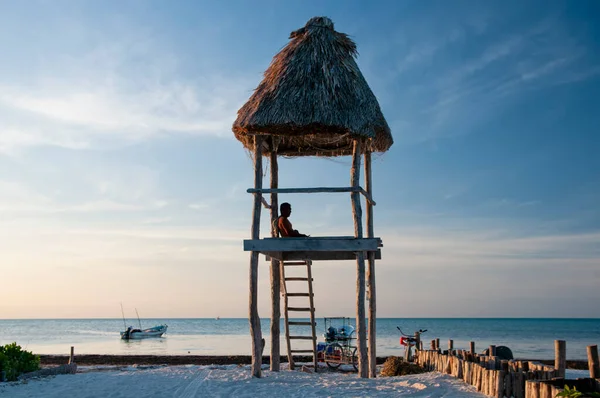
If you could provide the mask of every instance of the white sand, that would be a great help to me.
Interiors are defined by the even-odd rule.
[[[261,379],[250,378],[250,366],[229,365],[225,366],[189,366],[120,367],[110,366],[81,367],[76,375],[63,375],[20,382],[0,384],[0,397],[43,397],[47,398],[72,397],[132,398],[199,397],[342,397],[443,397],[452,398],[485,397],[472,387],[450,376],[434,372],[416,375],[393,377],[380,377],[376,379],[359,379],[355,373],[334,372],[308,373],[293,371],[272,372],[265,370]],[[567,378],[589,377],[588,371],[575,371],[567,370]]]
[[[355,373],[332,372],[306,373],[301,371],[263,372],[263,379],[250,378],[250,368],[246,366],[189,366],[132,367],[125,368],[105,367],[81,368],[79,373],[72,375],[65,375],[0,385],[0,397],[43,397],[47,398],[70,397],[102,397],[110,398],[155,397],[159,398],[172,397],[333,397],[337,396],[350,397],[384,397],[388,396],[425,397],[484,397],[471,387],[449,376],[437,373],[426,373],[418,375],[391,377],[382,377],[375,379],[359,379]]]

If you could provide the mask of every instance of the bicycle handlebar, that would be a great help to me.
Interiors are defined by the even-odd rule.
[[[397,328],[403,336],[408,337],[413,337],[413,335],[408,335],[403,332],[399,326],[397,326]],[[427,332],[427,329],[419,329],[418,333],[421,334]]]

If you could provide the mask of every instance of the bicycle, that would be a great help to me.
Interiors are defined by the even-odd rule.
[[[325,332],[323,336],[325,339],[325,343],[319,343],[318,351],[321,353],[320,358],[326,363],[328,367],[335,369],[339,367],[343,364],[351,364],[355,370],[358,370],[358,366],[357,347],[352,343],[356,339],[354,327],[349,324],[350,318],[344,317],[329,317],[325,319]]]
[[[419,329],[413,336],[405,334],[397,325],[397,329],[401,332],[400,345],[404,346],[404,358],[406,362],[410,362],[415,359],[418,355],[417,353],[420,348],[419,346],[420,342],[420,335],[428,331],[425,329]],[[411,355],[412,347],[416,347],[414,356]]]

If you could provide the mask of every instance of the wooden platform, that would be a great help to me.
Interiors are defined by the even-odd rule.
[[[332,260],[356,260],[356,252],[375,252],[375,259],[381,259],[381,252],[379,248],[383,246],[380,238],[357,238],[349,236],[341,236],[339,237],[319,237],[297,238],[267,238],[255,240],[244,240],[244,251],[257,251],[267,256],[267,259],[274,258],[282,261],[289,260],[311,260],[315,261]]]

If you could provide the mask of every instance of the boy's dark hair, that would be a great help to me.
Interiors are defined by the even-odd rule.
[[[290,203],[286,202],[282,202],[284,203],[281,203],[280,208],[280,212],[282,212],[284,208],[289,208],[291,207]]]

